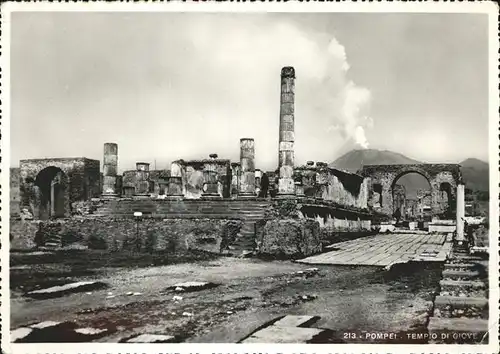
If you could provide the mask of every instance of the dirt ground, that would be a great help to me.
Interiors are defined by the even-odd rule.
[[[318,272],[300,272],[312,267],[287,261],[269,261],[223,257],[199,252],[176,256],[165,254],[150,255],[127,253],[112,253],[101,251],[75,250],[41,253],[11,253],[11,329],[43,321],[71,321],[74,326],[107,329],[106,335],[94,340],[101,342],[120,342],[140,333],[173,335],[176,342],[238,342],[277,317],[289,314],[319,316],[320,320],[312,326],[330,329],[327,335],[317,340],[323,343],[365,342],[404,343],[416,343],[405,332],[425,333],[429,313],[432,309],[432,300],[438,291],[438,285],[441,269],[437,264],[416,263],[397,266],[389,271],[374,267],[318,266]],[[101,288],[48,299],[32,299],[25,292],[83,280],[97,280],[105,284]],[[217,284],[214,288],[192,292],[177,292],[171,288],[174,284],[186,281],[207,281]],[[373,339],[372,333],[396,333],[392,340]],[[56,333],[46,336],[43,341],[69,341]]]

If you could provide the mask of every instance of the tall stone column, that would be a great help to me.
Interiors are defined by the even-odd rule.
[[[239,193],[239,197],[251,197],[255,196],[255,148],[254,139],[250,138],[241,138],[240,141],[240,170]]]
[[[295,83],[295,71],[293,67],[283,67],[281,73],[281,86],[280,109],[279,144],[279,168],[278,195],[283,196],[295,195],[295,186],[293,178],[294,160],[294,105]]]
[[[105,197],[115,197],[119,195],[117,187],[118,148],[118,146],[116,143],[104,143],[103,169],[103,188],[102,195]]]
[[[462,182],[457,185],[457,191],[456,214],[456,219],[457,235],[456,240],[460,243],[465,240],[464,229],[464,222],[463,218],[465,217],[465,186]]]

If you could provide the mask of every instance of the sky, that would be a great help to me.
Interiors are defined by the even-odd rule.
[[[53,157],[85,157],[102,160],[104,142],[119,143],[119,171],[133,168],[136,161],[147,161],[159,169],[168,168],[171,160],[207,158],[211,152],[238,162],[240,138],[255,138],[256,168],[274,171],[278,158],[280,71],[283,66],[294,66],[296,71],[295,157],[297,165],[309,160],[330,162],[352,148],[370,148],[394,151],[424,162],[459,162],[471,156],[488,161],[488,51],[487,14],[395,14],[345,13],[273,14],[136,13],[18,12],[11,15],[11,166],[17,166],[19,159]]]

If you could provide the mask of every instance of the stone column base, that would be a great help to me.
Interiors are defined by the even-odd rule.
[[[100,196],[104,199],[111,199],[118,198],[119,196],[119,195],[115,193],[111,194],[112,193],[105,193],[107,194],[103,194]]]
[[[222,197],[217,193],[213,194],[215,193],[204,193],[201,195],[202,199],[222,199]]]
[[[253,199],[251,198],[256,199],[257,197],[257,195],[253,193],[242,193],[237,195],[237,199]]]

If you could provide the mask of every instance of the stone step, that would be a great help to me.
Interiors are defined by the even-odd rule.
[[[460,270],[447,269],[442,272],[443,278],[455,279],[459,278],[464,279],[472,279],[476,278],[480,275],[479,272],[475,271],[464,271]]]
[[[142,215],[147,217],[163,219],[203,219],[207,218],[214,219],[241,219],[244,217],[238,215],[218,214],[175,214],[171,213],[165,214],[158,214],[154,213],[156,214]],[[94,216],[108,217],[109,216],[119,218],[134,219],[133,213],[114,213],[110,214],[94,214]]]
[[[480,261],[484,260],[484,258],[478,256],[472,255],[466,254],[468,255],[460,255],[452,254],[452,258],[455,260],[460,262],[461,263],[468,263]]]
[[[472,269],[478,265],[474,263],[445,263],[444,266],[445,270],[449,270],[448,269],[452,270],[461,269],[465,269],[469,270]]]
[[[180,206],[159,207],[155,206],[144,206],[139,205],[135,206],[130,206],[110,207],[106,207],[98,208],[98,210],[109,210],[113,211],[118,210],[165,210],[169,211],[170,210],[195,211],[223,210],[231,212],[254,212],[261,213],[265,212],[265,208],[258,207],[254,208],[245,207],[241,208],[229,208],[224,206],[196,207],[190,207],[188,208]]]
[[[486,286],[484,282],[480,281],[458,280],[440,280],[440,285],[442,289],[447,288],[451,288],[458,287],[456,288],[476,289],[486,289]]]
[[[483,297],[465,297],[443,296],[437,296],[434,303],[435,307],[440,307],[438,308],[444,307],[449,305],[455,308],[471,307],[484,308],[488,305],[488,299]]]
[[[488,320],[484,319],[455,318],[445,318],[431,317],[429,321],[428,328],[429,332],[432,333],[440,331],[459,332],[480,333],[484,333],[488,331]]]
[[[247,217],[255,217],[262,218],[266,215],[263,213],[244,213],[228,212],[227,210],[223,210],[213,209],[205,212],[201,211],[190,211],[176,210],[168,211],[158,210],[150,211],[144,210],[140,210],[141,212],[151,214],[164,214],[168,215],[170,214],[191,215],[210,215],[214,214],[235,215],[239,215]],[[121,214],[133,214],[136,210],[125,210],[105,211],[100,210],[93,214],[114,214],[112,215]]]
[[[250,251],[254,250],[256,246],[255,233],[255,222],[244,222],[235,240],[232,245],[232,248],[237,251]]]

